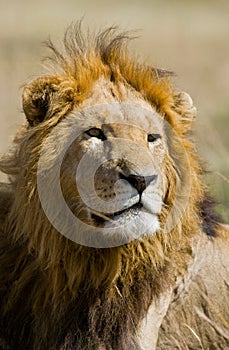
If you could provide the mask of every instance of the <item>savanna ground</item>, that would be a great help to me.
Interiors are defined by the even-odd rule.
[[[0,155],[6,151],[18,126],[23,122],[24,117],[21,111],[21,85],[44,71],[41,60],[48,52],[41,43],[50,36],[56,42],[63,37],[63,32],[69,24],[84,16],[84,23],[94,29],[115,24],[120,25],[122,29],[141,29],[135,34],[141,37],[131,43],[131,48],[146,62],[153,65],[174,71],[177,75],[174,79],[175,84],[181,89],[190,93],[198,109],[198,117],[196,121],[195,134],[198,150],[206,161],[206,168],[212,172],[206,177],[211,187],[211,191],[221,203],[218,207],[225,221],[229,221],[229,139],[228,135],[229,121],[229,1],[195,0],[191,1],[165,0],[160,1],[150,0],[137,1],[119,0],[113,1],[69,0],[57,2],[53,0],[48,1],[42,0],[34,2],[29,0],[11,1],[0,0],[0,108],[1,112],[0,145]]]

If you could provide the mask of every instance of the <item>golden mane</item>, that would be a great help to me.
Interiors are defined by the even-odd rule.
[[[13,151],[0,161],[0,170],[9,175],[11,180],[10,191],[1,192],[0,208],[8,205],[7,213],[2,211],[0,215],[2,225],[0,233],[0,298],[3,302],[0,307],[0,336],[7,340],[13,349],[15,338],[23,349],[98,349],[101,344],[107,349],[139,349],[137,334],[140,321],[144,318],[149,307],[159,295],[172,287],[179,276],[185,273],[193,253],[193,241],[196,234],[202,230],[202,224],[208,219],[208,231],[215,235],[217,224],[210,214],[205,219],[205,186],[201,180],[202,170],[192,143],[186,136],[195,114],[181,94],[174,89],[170,80],[170,73],[138,63],[129,56],[126,45],[129,39],[128,33],[117,33],[116,28],[109,28],[95,36],[82,34],[81,23],[67,31],[64,40],[64,54],[60,53],[50,40],[47,44],[53,53],[52,60],[56,63],[53,75],[40,77],[25,86],[23,98],[23,107],[30,126],[26,124],[16,138]],[[48,221],[41,207],[37,191],[36,176],[37,166],[42,142],[61,119],[88,97],[93,85],[102,75],[117,84],[121,82],[138,92],[170,123],[180,139],[180,143],[185,150],[192,170],[191,194],[181,222],[167,234],[163,234],[163,229],[154,236],[143,238],[120,247],[103,249],[84,247],[68,240],[57,232]],[[171,176],[167,176],[168,188],[165,207],[160,218],[163,227],[174,200],[175,175],[172,163],[168,163],[168,171]],[[179,145],[171,143],[173,153],[179,155]],[[182,173],[182,160],[178,156],[177,163]]]

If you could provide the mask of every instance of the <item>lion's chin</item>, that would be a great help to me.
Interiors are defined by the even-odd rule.
[[[137,240],[144,236],[153,235],[161,228],[159,223],[158,216],[149,212],[143,208],[135,207],[128,210],[123,213],[119,213],[115,216],[115,220],[107,220],[103,219],[102,225],[98,221],[98,223],[93,220],[93,223],[88,224],[81,222],[78,228],[75,232],[75,238],[70,238],[76,242],[89,247],[104,248],[109,248],[114,247],[121,246],[130,242],[130,241]]]
[[[135,215],[139,215],[140,212],[143,206],[141,203],[137,203],[129,207],[110,214],[111,213],[104,213],[96,212],[94,211],[91,215],[91,216],[95,223],[100,224],[98,225],[103,224],[107,222],[114,222],[119,220],[124,217],[128,218],[129,217]]]

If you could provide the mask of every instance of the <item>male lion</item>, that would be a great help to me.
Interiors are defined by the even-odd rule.
[[[129,57],[126,47],[128,35],[118,33],[113,27],[96,35],[82,36],[80,25],[67,31],[64,42],[65,50],[61,54],[50,41],[48,45],[53,52],[57,68],[52,75],[39,77],[25,86],[23,94],[23,107],[27,122],[16,136],[13,149],[0,162],[0,170],[9,175],[10,184],[1,184],[0,191],[0,348],[14,350],[123,349],[229,349],[229,253],[228,229],[219,223],[213,209],[213,203],[206,194],[202,178],[203,171],[194,146],[187,136],[195,114],[195,109],[189,96],[174,89],[170,80],[170,73],[141,64]]]

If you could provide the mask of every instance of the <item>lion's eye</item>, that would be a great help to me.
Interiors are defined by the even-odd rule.
[[[148,142],[154,142],[161,138],[161,135],[159,134],[148,134],[148,139],[147,137]]]
[[[92,128],[90,129],[86,131],[85,130],[85,134],[91,137],[95,137],[102,140],[102,141],[106,140],[106,138],[102,130],[98,128]]]

